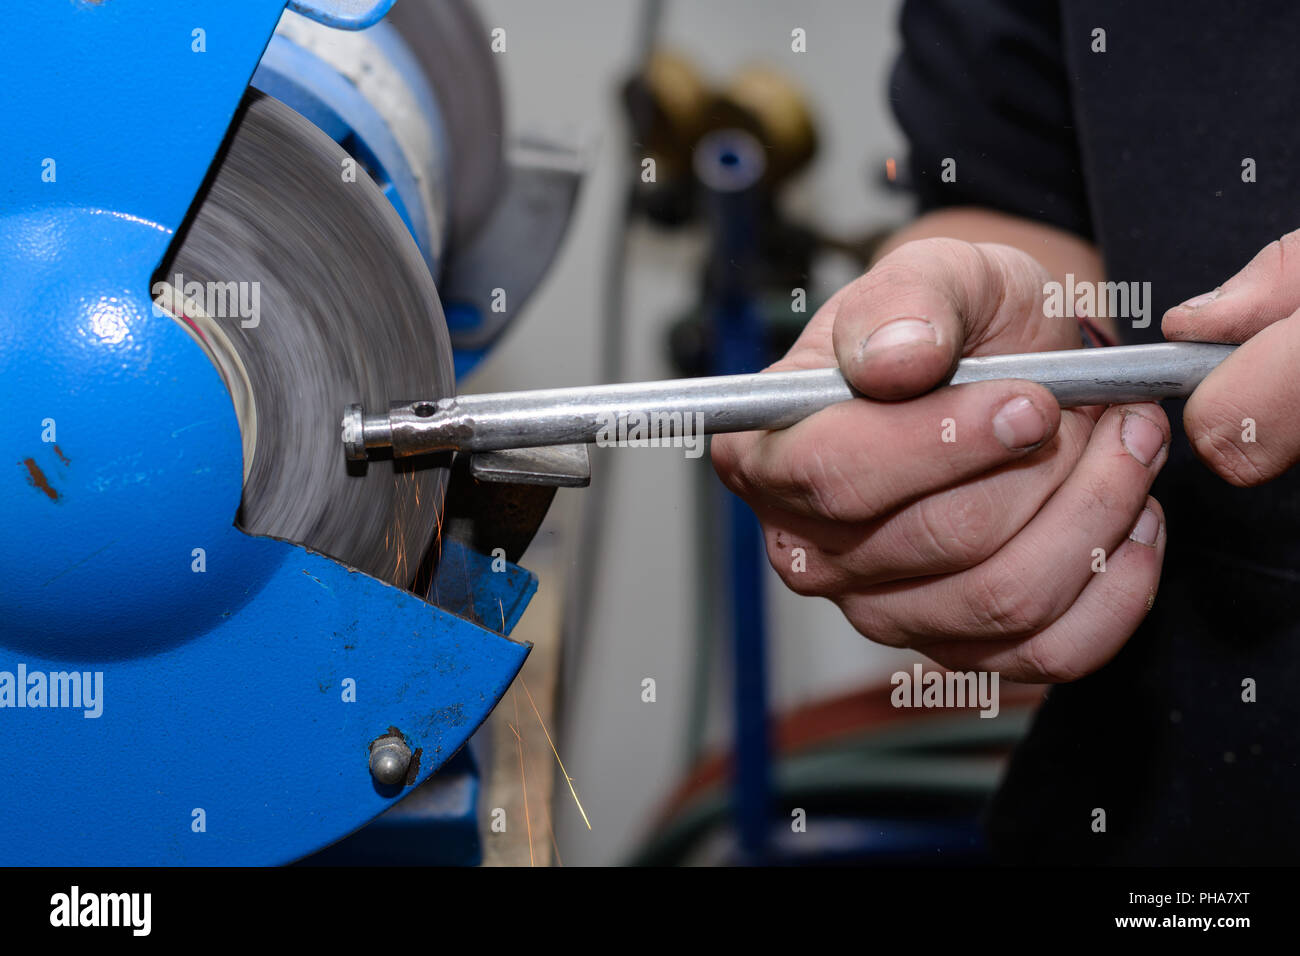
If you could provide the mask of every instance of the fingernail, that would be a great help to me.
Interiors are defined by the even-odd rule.
[[[993,429],[996,437],[1008,450],[1024,450],[1040,443],[1047,436],[1048,423],[1030,400],[1024,397],[1016,397],[1004,404],[995,415],[993,421]]]
[[[1156,424],[1143,416],[1135,413],[1125,413],[1121,433],[1122,442],[1129,454],[1145,466],[1149,466],[1165,443],[1164,434]]]
[[[921,343],[937,344],[937,334],[935,328],[930,322],[916,318],[905,318],[889,322],[872,332],[864,342],[860,352],[861,357],[876,354],[891,348]]]
[[[1157,539],[1161,523],[1159,518],[1151,509],[1143,509],[1129,536],[1130,540],[1149,547],[1154,546]]]
[[[1217,288],[1209,292],[1205,293],[1192,298],[1180,304],[1179,308],[1192,309],[1198,308],[1216,299],[1220,294],[1221,289]]]

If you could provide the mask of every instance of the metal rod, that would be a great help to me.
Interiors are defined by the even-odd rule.
[[[349,405],[343,418],[343,441],[348,458],[363,460],[375,451],[389,449],[397,457],[451,450],[474,452],[618,440],[631,422],[654,423],[663,438],[702,434],[785,428],[829,405],[859,397],[837,368],[750,374],[574,388],[562,388],[457,396],[439,400],[395,402],[385,415],[366,415],[360,405]],[[960,360],[949,385],[1001,379],[1022,379],[1039,383],[1052,392],[1062,407],[1150,401],[1187,396],[1236,346],[1199,343],[1161,343],[1148,345],[976,357]]]

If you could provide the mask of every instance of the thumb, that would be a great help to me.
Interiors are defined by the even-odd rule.
[[[947,379],[959,359],[1002,330],[1023,328],[1042,318],[1041,305],[1048,274],[1031,256],[1012,247],[992,244],[974,244],[954,239],[932,238],[908,242],[886,256],[845,290],[834,317],[832,340],[837,362],[846,379],[862,394],[877,399],[902,399],[924,393]]]
[[[1248,264],[1219,288],[1195,297],[1169,310],[1162,319],[1162,331],[1167,339],[1233,343],[1242,343],[1264,328],[1287,317],[1300,308],[1300,231],[1288,234],[1264,247]]]

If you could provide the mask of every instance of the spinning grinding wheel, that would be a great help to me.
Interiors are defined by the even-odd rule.
[[[414,243],[393,207],[363,171],[347,176],[348,155],[314,126],[278,101],[252,90],[242,106],[216,173],[159,277],[164,283],[235,289],[231,283],[255,283],[257,315],[210,316],[195,302],[178,303],[171,288],[164,291],[174,314],[179,303],[187,325],[214,361],[236,401],[244,447],[245,484],[238,522],[245,531],[301,544],[398,586],[408,586],[438,530],[447,477],[445,461],[425,459],[411,466],[378,461],[362,472],[348,466],[338,450],[338,409],[359,394],[377,405],[393,393],[448,396],[454,388],[449,340],[436,290]]]

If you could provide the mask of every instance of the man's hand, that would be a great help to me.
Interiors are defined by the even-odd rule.
[[[1300,278],[1300,232],[1294,232],[1266,246],[1246,267],[1219,288],[1171,309],[1164,316],[1162,330],[1168,339],[1244,343],[1205,379],[1189,399],[1184,412],[1184,428],[1198,455],[1209,467],[1232,484],[1249,487],[1275,478],[1300,460]]]
[[[749,503],[764,524],[769,558],[780,576],[795,592],[829,597],[861,633],[884,644],[917,647],[947,667],[996,670],[1013,679],[1068,681],[1098,668],[1113,656],[1149,610],[1157,587],[1166,538],[1162,510],[1146,493],[1167,456],[1169,423],[1155,404],[1061,411],[1048,391],[1024,380],[977,383],[926,393],[945,378],[962,355],[1049,350],[1079,346],[1074,320],[1044,319],[1042,304],[1047,272],[1030,256],[1009,246],[928,239],[903,244],[819,310],[777,370],[839,366],[853,385],[867,398],[834,405],[783,431],[720,436],[713,440],[713,461],[725,484]]]

